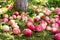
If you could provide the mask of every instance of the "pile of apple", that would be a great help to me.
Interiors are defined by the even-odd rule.
[[[3,16],[1,20],[0,18],[0,22],[6,23],[9,22],[9,25],[4,25],[2,26],[2,30],[7,32],[8,31],[10,30],[10,27],[12,27],[12,33],[18,35],[16,34],[21,34],[22,33],[26,36],[31,36],[33,32],[34,31],[38,32],[42,32],[44,30],[49,30],[54,36],[55,34],[54,38],[57,40],[60,40],[60,29],[59,31],[60,23],[60,19],[59,21],[60,17],[60,8],[52,8],[49,10],[48,8],[44,8],[43,11],[44,12],[38,13],[40,14],[33,17],[35,18],[28,18],[25,12],[22,12],[20,15],[18,11],[16,11],[11,14],[13,15],[9,17],[8,14],[3,14]],[[19,27],[19,26],[15,21],[14,19],[16,18],[18,20],[22,20],[26,22],[27,23],[25,23],[27,28],[22,31],[21,30]],[[9,9],[12,10],[13,7],[8,5],[8,6],[5,7]],[[54,11],[55,15],[51,18],[49,17],[51,13],[52,14]],[[36,21],[37,22],[39,22],[38,25],[36,25],[32,24]],[[34,8],[36,8],[35,6]],[[41,19],[42,19],[42,20],[41,21]]]

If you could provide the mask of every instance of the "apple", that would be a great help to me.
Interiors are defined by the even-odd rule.
[[[18,16],[19,14],[20,13],[16,11],[12,13],[14,14],[12,15],[14,15]]]
[[[12,20],[15,19],[11,16],[10,15],[9,20]]]
[[[14,28],[18,28],[20,27],[16,24],[10,25]]]
[[[41,27],[43,28],[41,29],[46,29],[47,23],[47,21],[46,23],[43,19],[42,22],[41,20],[39,24],[40,26]]]
[[[53,7],[51,7],[51,10],[54,11],[56,9]]]
[[[21,16],[26,16],[26,14],[27,13],[23,12],[22,11]]]
[[[59,18],[59,15],[54,15],[54,18]]]
[[[42,27],[39,25],[38,24],[35,28],[35,31],[40,32],[42,31]]]
[[[40,19],[40,16],[36,16],[34,19],[37,21],[41,20]]]
[[[44,13],[39,13],[40,18],[44,16]]]
[[[11,10],[14,8],[10,5],[6,5],[6,9],[7,8]]]
[[[9,15],[5,14],[4,13],[3,18],[8,18],[8,16]]]
[[[15,17],[16,19],[16,15],[12,15],[13,20]]]
[[[46,24],[50,24],[51,23],[49,17],[47,16],[43,19],[48,23]]]
[[[20,34],[21,32],[19,28],[13,28],[12,32],[14,33],[12,34]]]
[[[57,23],[53,23],[52,26],[53,27],[59,28],[59,24]]]
[[[28,27],[33,24],[32,23],[32,22],[27,21],[26,24],[27,28]]]
[[[47,21],[46,21],[48,25],[51,23],[48,19]]]
[[[56,40],[60,40],[60,33],[57,33],[57,35],[56,33],[54,37]]]
[[[27,27],[31,30],[35,30],[35,26],[33,25],[31,25]]]
[[[55,27],[52,27],[51,32],[52,34],[56,34],[59,33],[59,29]]]
[[[44,17],[44,19],[45,21],[50,20],[48,16]]]
[[[29,29],[24,29],[23,32],[24,35],[27,36],[27,37],[32,35],[32,31]]]
[[[15,24],[15,20],[10,20],[9,23],[10,25],[14,25]]]
[[[21,16],[19,14],[17,17],[18,20],[21,20]]]
[[[59,13],[60,12],[60,8],[55,8],[54,12]]]
[[[52,18],[50,21],[54,23],[58,22],[60,20],[57,18]]]
[[[44,14],[48,16],[52,13],[51,12],[48,8],[45,8],[43,12],[46,13]]]
[[[57,21],[57,22],[59,25],[60,27],[60,20]]]
[[[23,21],[27,21],[28,17],[27,19],[27,16],[21,16],[21,17]]]
[[[34,22],[34,19],[32,18],[28,18],[27,21]]]
[[[51,30],[52,29],[49,25],[48,27],[47,25],[46,30]]]
[[[4,31],[9,31],[10,30],[8,25],[3,25],[2,28]]]
[[[4,19],[0,19],[0,22],[8,22],[8,19],[6,18],[2,18]]]

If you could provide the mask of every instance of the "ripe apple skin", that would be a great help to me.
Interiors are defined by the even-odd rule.
[[[55,27],[52,27],[51,32],[52,34],[56,34],[59,33],[59,29]]]
[[[32,35],[32,31],[29,29],[24,29],[23,32],[24,35],[27,36],[27,37]]]
[[[56,40],[60,40],[60,33],[56,33],[58,34],[54,34],[56,35],[54,36]]]
[[[35,28],[35,31],[40,32],[42,31],[42,27],[39,25],[38,24]]]
[[[19,28],[13,28],[12,32],[14,33],[12,34],[20,34],[21,32]]]

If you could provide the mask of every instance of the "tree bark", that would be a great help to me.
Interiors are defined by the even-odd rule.
[[[26,12],[28,7],[28,0],[15,0],[15,4],[14,7],[18,9],[20,9]]]

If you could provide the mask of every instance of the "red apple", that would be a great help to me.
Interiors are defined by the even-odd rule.
[[[13,20],[15,17],[16,19],[16,15],[12,15]]]
[[[12,13],[14,14],[13,15],[19,16],[18,15],[20,14],[16,11]]]
[[[15,24],[15,20],[10,20],[9,23],[11,26]]]
[[[56,40],[60,40],[60,33],[57,33],[57,35],[56,33],[54,37]]]
[[[47,8],[45,8],[43,12],[46,14],[44,15],[48,15],[47,16],[51,14],[51,11]]]
[[[59,28],[59,24],[57,23],[53,23],[52,26],[53,27]]]
[[[46,21],[48,25],[51,23],[48,19],[47,21]]]
[[[47,23],[43,20],[39,22],[39,24],[43,24],[47,25]]]
[[[57,21],[57,22],[59,25],[60,27],[60,20]]]
[[[0,20],[0,22],[8,22],[8,19],[6,18],[4,18]]]
[[[45,17],[44,18],[45,21],[49,20],[49,17],[47,16]]]
[[[11,10],[14,8],[10,5],[6,5],[6,9],[7,8]]]
[[[12,10],[13,8],[14,7],[10,6],[9,9]]]
[[[43,19],[48,23],[46,24],[50,24],[50,21],[48,16],[47,16]]]
[[[47,23],[48,24],[50,24],[49,17],[47,15],[44,19]]]
[[[20,34],[21,32],[19,28],[13,28],[12,32],[14,33],[12,34]]]
[[[27,21],[34,22],[34,19],[32,18],[28,18]]]
[[[28,21],[26,23],[27,28],[28,27],[31,25],[32,25],[32,23]]]
[[[47,23],[43,20],[39,22],[41,23],[39,25],[43,28],[41,29],[46,29]]]
[[[6,5],[6,8],[10,7],[8,6],[10,5]]]
[[[30,28],[28,29],[35,30],[35,26],[33,25],[31,25],[27,27]]]
[[[24,35],[27,36],[31,36],[32,35],[32,31],[29,29],[24,29],[23,32]]]
[[[35,31],[40,32],[42,31],[42,27],[39,25],[38,24],[35,28]]]
[[[23,21],[27,21],[27,16],[21,16],[21,17]]]
[[[10,21],[6,18],[2,19],[5,21],[3,22],[7,22]]]
[[[40,26],[42,29],[46,29],[46,25],[44,24],[40,24]]]
[[[59,18],[59,15],[54,15],[54,18]]]
[[[50,21],[54,23],[58,22],[60,20],[57,18],[52,18]]]
[[[60,12],[60,8],[55,8],[54,12],[59,13]]]
[[[40,16],[36,16],[35,19],[37,21],[41,20],[40,19]]]
[[[21,16],[26,16],[26,14],[27,13],[23,12],[22,11]]]
[[[59,33],[59,29],[55,27],[52,27],[51,32],[51,33],[55,34]]]

